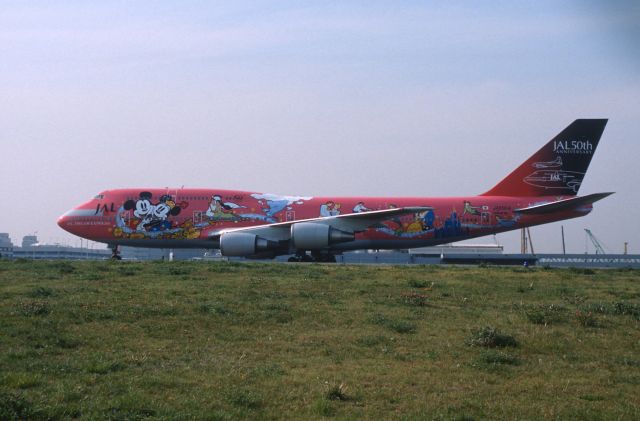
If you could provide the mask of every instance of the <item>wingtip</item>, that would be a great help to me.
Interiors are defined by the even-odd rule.
[[[603,199],[615,193],[616,192],[604,192],[600,193],[595,193],[584,196],[581,197],[589,197],[593,198],[593,202],[591,203],[595,203],[595,202]]]

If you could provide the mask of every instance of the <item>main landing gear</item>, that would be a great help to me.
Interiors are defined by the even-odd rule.
[[[313,257],[307,254],[306,252],[302,251],[298,251],[295,255],[290,257],[287,262],[312,262],[314,261]]]
[[[120,254],[120,249],[118,245],[114,245],[110,247],[112,251],[111,260],[121,260],[122,258]]]

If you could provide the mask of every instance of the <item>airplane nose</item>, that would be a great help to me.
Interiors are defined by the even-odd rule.
[[[87,236],[94,228],[88,220],[97,215],[96,204],[92,201],[90,201],[70,209],[58,218],[57,221],[58,226],[71,234],[86,238]]]
[[[69,214],[72,212],[71,210],[66,212],[57,219],[57,225],[61,228],[68,232],[72,232],[69,228],[70,222],[70,218]]]

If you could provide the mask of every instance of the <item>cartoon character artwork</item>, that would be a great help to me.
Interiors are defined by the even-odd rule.
[[[409,222],[402,225],[402,232],[407,233],[417,233],[425,231],[424,218],[424,212],[421,212],[414,215],[414,219]]]
[[[412,214],[400,216],[395,216],[387,220],[380,226],[376,227],[376,231],[381,232],[394,237],[409,238],[420,238],[432,235],[434,231],[435,219],[435,214],[433,209],[429,209]],[[397,208],[399,206],[391,204],[387,206],[391,209]]]
[[[442,238],[457,237],[470,232],[470,228],[462,225],[461,221],[455,208],[453,208],[450,214],[443,221],[436,217],[435,209],[431,208],[414,214],[403,216],[396,216],[384,222],[383,226],[377,227],[376,231],[395,237],[406,238]],[[389,205],[389,209],[397,206]]]
[[[501,227],[510,227],[515,226],[519,216],[513,212],[513,208],[509,206],[499,205],[492,208],[492,212],[494,216],[496,224]]]
[[[480,207],[476,206],[472,206],[472,204],[468,201],[464,201],[464,208],[462,216],[463,215],[467,214],[474,215],[479,215],[482,213],[479,211]]]
[[[266,193],[254,193],[249,196],[256,199],[262,213],[253,213],[239,214],[242,218],[265,221],[271,223],[279,221],[278,214],[284,210],[291,211],[294,205],[300,205],[307,201],[312,199],[312,197],[292,196],[283,196]]]
[[[366,207],[364,203],[364,202],[361,201],[357,203],[352,210],[353,213],[358,213],[365,212],[373,210],[371,209]]]
[[[166,230],[171,228],[171,222],[166,219],[170,216],[175,216],[180,213],[181,207],[177,205],[170,195],[162,195],[157,203],[153,204],[151,201],[153,195],[149,192],[141,192],[138,200],[127,200],[122,207],[126,210],[134,210],[133,214],[139,221],[136,226],[136,231],[141,232]]]
[[[435,219],[435,215],[434,210],[430,209],[426,211],[425,210],[423,217],[424,224],[425,230],[426,230],[430,229],[434,227]]]
[[[391,233],[402,232],[402,221],[400,217],[395,216],[387,220],[382,225],[377,228],[378,230],[386,233],[391,235]],[[388,205],[388,209],[395,209],[399,207],[393,203]]]
[[[320,216],[323,217],[327,217],[340,215],[340,209],[341,205],[332,201],[328,201],[320,206]]]
[[[404,236],[414,236],[418,234],[422,234],[433,228],[434,221],[435,217],[433,209],[429,209],[414,214],[412,219],[406,222],[401,222],[396,230],[397,235]]]
[[[129,239],[182,239],[187,238],[191,239],[198,238],[201,232],[199,228],[193,225],[193,221],[189,219],[181,223],[169,220],[170,217],[179,215],[182,209],[187,207],[188,203],[182,202],[178,205],[170,194],[161,195],[157,203],[152,203],[152,196],[150,192],[142,191],[137,200],[128,200],[122,204],[116,215],[115,225],[112,231],[114,237]]]
[[[232,202],[223,202],[221,195],[213,195],[210,202],[207,210],[205,213],[207,217],[211,220],[216,221],[226,221],[239,219],[239,216],[235,215],[234,211],[237,209],[247,208],[246,207]]]

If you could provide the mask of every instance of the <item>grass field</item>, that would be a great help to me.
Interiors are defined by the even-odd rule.
[[[281,419],[360,418],[381,419],[640,419],[640,272],[628,270],[556,270],[479,267],[356,266],[299,264],[64,262],[0,261],[0,419]]]

